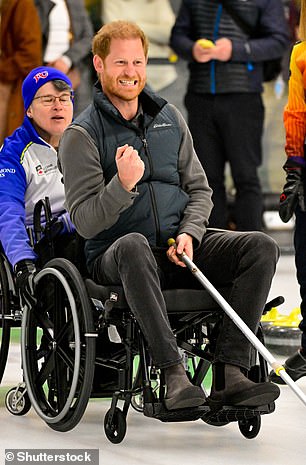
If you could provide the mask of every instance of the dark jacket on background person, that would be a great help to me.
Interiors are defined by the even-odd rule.
[[[284,53],[289,42],[288,27],[285,19],[283,5],[280,0],[251,0],[247,1],[227,0],[236,13],[248,26],[253,33],[249,34],[235,21],[220,1],[212,0],[183,0],[171,36],[170,45],[177,54],[189,62],[190,79],[188,88],[196,93],[209,93],[214,94],[225,93],[262,92],[263,70],[263,61],[281,57]],[[225,62],[214,60],[207,63],[197,63],[192,56],[192,48],[195,41],[201,38],[205,38],[214,41],[222,37],[229,38],[232,42],[232,56],[230,61]]]

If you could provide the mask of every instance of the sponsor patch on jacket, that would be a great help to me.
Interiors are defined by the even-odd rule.
[[[43,166],[40,164],[36,165],[35,168],[36,171],[38,176],[48,175],[53,173],[57,171],[57,165],[54,164],[54,163],[50,163]]]
[[[44,171],[42,165],[40,164],[35,167],[35,168],[38,175],[40,176],[44,175]]]

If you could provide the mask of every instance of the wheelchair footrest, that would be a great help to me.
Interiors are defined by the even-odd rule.
[[[163,422],[173,422],[194,421],[199,419],[203,417],[209,410],[209,406],[207,405],[191,408],[172,410],[167,410],[163,404],[161,402],[157,403],[146,403],[144,407],[144,415],[153,418],[157,419]]]
[[[248,420],[254,417],[274,412],[275,408],[275,404],[271,402],[271,404],[263,406],[251,408],[247,407],[242,407],[224,406],[219,410],[215,411],[209,410],[202,416],[202,420],[208,424],[219,426],[232,422]]]
[[[202,406],[192,408],[172,410],[171,411],[166,409],[162,402],[158,402],[156,403],[145,403],[144,410],[144,414],[145,416],[157,419],[163,422],[172,422],[195,421],[201,418],[205,423],[217,426],[224,425],[233,422],[248,420],[255,417],[274,412],[275,408],[275,404],[273,403],[263,406],[251,408],[247,407],[243,407],[223,406],[220,410],[212,411],[207,403]]]

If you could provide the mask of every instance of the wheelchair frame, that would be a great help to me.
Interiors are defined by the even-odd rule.
[[[260,429],[262,415],[272,413],[275,408],[275,403],[255,408],[223,406],[219,411],[212,411],[207,403],[197,408],[168,411],[164,406],[165,387],[162,373],[153,366],[145,341],[137,322],[128,308],[122,287],[97,285],[90,279],[84,279],[76,267],[69,261],[63,258],[53,258],[35,276],[38,306],[23,312],[21,328],[21,347],[24,382],[8,392],[6,404],[10,412],[19,415],[24,414],[32,404],[38,415],[55,431],[68,431],[75,427],[81,419],[91,397],[112,398],[110,408],[105,415],[104,426],[106,436],[113,443],[120,443],[125,437],[127,425],[126,419],[130,405],[147,416],[165,422],[202,420],[210,425],[221,426],[237,420],[241,434],[250,439],[256,437]],[[184,355],[187,374],[195,385],[202,385],[211,363],[218,325],[223,317],[223,312],[206,290],[175,289],[163,291],[171,324],[179,347]],[[12,322],[21,323],[21,311],[17,305],[13,279],[5,256],[1,254],[0,269],[1,295],[2,337],[0,352],[0,374],[4,372],[7,356],[9,333]],[[266,362],[253,348],[252,367],[248,376],[255,382],[268,381],[268,370]],[[113,385],[94,390],[94,377],[98,366],[115,373],[117,379]],[[99,353],[99,340],[104,339],[111,330],[116,334],[117,342],[111,343],[113,353]],[[20,400],[28,405],[24,410],[17,405]],[[259,327],[258,337],[263,341],[263,335]],[[43,208],[49,208],[47,203],[42,202]],[[119,401],[123,401],[123,408],[119,408]],[[267,303],[265,311],[271,309]],[[229,292],[225,288],[224,297]],[[135,372],[135,359],[138,367]]]

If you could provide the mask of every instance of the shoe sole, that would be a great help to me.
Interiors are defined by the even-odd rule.
[[[274,395],[270,394],[267,394],[259,395],[255,397],[250,399],[246,399],[245,401],[238,402],[233,405],[239,406],[252,407],[258,407],[262,406],[267,405],[273,402],[279,397],[279,393]]]

